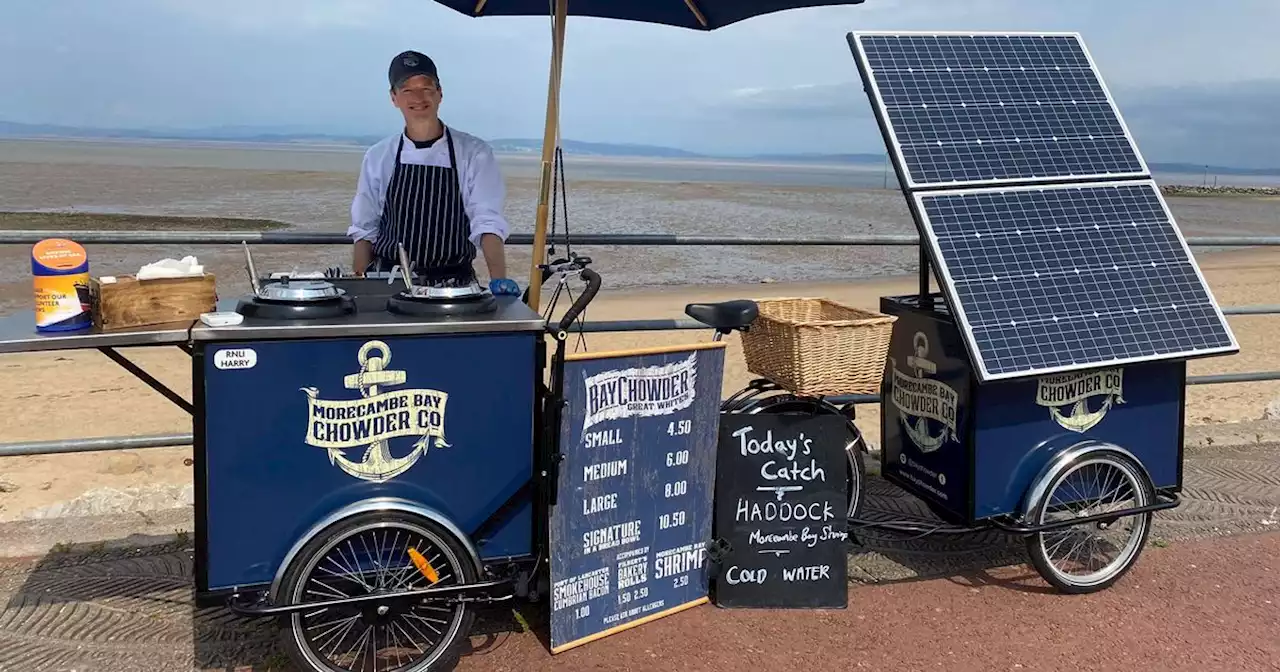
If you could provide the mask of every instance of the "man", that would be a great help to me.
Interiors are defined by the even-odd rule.
[[[404,116],[404,131],[379,141],[366,152],[351,209],[352,222],[347,234],[353,239],[353,272],[361,276],[367,271],[388,271],[399,262],[397,243],[404,245],[414,272],[430,280],[449,279],[468,281],[475,278],[472,264],[478,249],[482,250],[491,280],[488,287],[496,295],[519,295],[518,285],[506,276],[504,246],[510,228],[502,213],[505,187],[491,148],[480,138],[446,127],[437,116],[443,93],[435,64],[426,55],[408,50],[394,57],[388,72],[391,102]]]

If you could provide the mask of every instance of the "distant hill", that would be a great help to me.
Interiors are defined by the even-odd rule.
[[[565,154],[582,155],[648,158],[729,159],[768,161],[874,164],[879,165],[885,161],[885,154],[753,154],[747,155],[698,153],[671,147],[649,145],[590,142],[563,139],[561,144]],[[540,154],[543,141],[536,139],[496,139],[489,141],[495,152]]]
[[[139,129],[101,128],[19,123],[0,120],[0,137],[19,138],[60,138],[126,139],[253,142],[270,143],[312,143],[369,145],[379,140],[382,136],[367,135],[340,135],[281,130],[273,127],[227,126],[192,129]]]
[[[279,127],[225,126],[191,129],[137,129],[97,128],[11,122],[0,120],[0,138],[69,138],[252,142],[283,144],[336,144],[367,147],[381,139],[382,135],[314,132]],[[568,155],[648,158],[736,160],[805,163],[827,163],[881,166],[887,160],[883,153],[837,153],[715,154],[699,153],[670,147],[636,144],[593,142],[564,139],[562,143],[563,152]],[[541,154],[541,139],[502,138],[489,141],[496,152],[508,154]],[[1209,165],[1209,175],[1280,176],[1280,167],[1256,169]],[[1152,171],[1167,173],[1200,174],[1207,170],[1203,164],[1154,162],[1149,164]]]
[[[1189,174],[1204,174],[1207,168],[1208,175],[1269,176],[1280,175],[1280,168],[1265,168],[1257,169],[1186,163],[1172,163],[1150,162],[1148,167],[1154,172]]]
[[[860,153],[838,154],[804,153],[806,154],[760,154],[741,157],[752,160],[779,161],[806,163],[845,163],[863,165],[883,165],[886,160],[886,154],[874,154]]]
[[[707,155],[669,147],[635,144],[623,144],[590,142],[562,139],[561,146],[564,154],[606,156],[625,156],[659,158],[712,158]],[[540,154],[542,150],[542,139],[495,139],[489,141],[495,152]]]

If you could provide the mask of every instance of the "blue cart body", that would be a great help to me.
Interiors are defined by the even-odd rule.
[[[533,476],[536,388],[540,381],[541,341],[538,331],[510,332],[218,341],[197,344],[194,374],[199,413],[196,419],[198,590],[207,593],[262,586],[274,581],[291,548],[320,521],[349,505],[377,497],[396,497],[437,510],[473,540],[482,559],[530,555],[536,530],[527,486]]]
[[[881,312],[896,317],[882,385],[882,476],[923,500],[950,522],[972,524],[992,517],[1019,514],[1042,469],[1061,451],[1084,439],[1110,443],[1133,453],[1160,492],[1177,492],[1181,489],[1185,378],[1185,361],[1159,362],[1089,370],[978,384],[960,332],[941,295],[933,295],[933,307],[921,308],[917,296],[882,297]]]

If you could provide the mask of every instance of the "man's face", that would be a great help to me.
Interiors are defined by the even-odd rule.
[[[438,108],[442,98],[442,92],[437,82],[433,79],[424,75],[415,75],[404,82],[396,89],[391,92],[391,98],[393,103],[402,113],[407,120],[434,118],[438,113]]]

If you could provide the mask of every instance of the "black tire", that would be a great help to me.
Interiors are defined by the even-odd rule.
[[[324,588],[343,594],[341,590],[333,587],[342,581],[333,571],[319,566],[334,548],[341,549],[331,558],[337,567],[337,557],[354,559],[362,542],[367,542],[366,534],[390,534],[394,536],[417,535],[426,542],[424,556],[440,558],[431,564],[439,573],[439,585],[476,582],[478,578],[472,558],[461,541],[444,527],[424,517],[401,511],[375,511],[358,514],[343,520],[318,534],[303,547],[284,574],[277,600],[280,604],[300,602],[304,587],[318,568],[326,571]],[[474,609],[466,603],[452,606],[439,632],[441,639],[404,665],[399,665],[399,654],[395,665],[388,667],[376,666],[376,672],[441,672],[454,669],[465,649],[475,616]],[[319,672],[346,672],[370,669],[365,660],[356,660],[343,667],[315,649],[322,648],[304,633],[305,611],[280,616],[283,647],[298,669]],[[394,625],[370,625],[368,620],[377,617],[366,613],[377,605],[357,606],[344,608],[351,612],[366,612],[354,617],[352,631],[359,633],[360,626],[373,633],[371,641],[394,642],[399,649],[401,636],[413,639],[415,633],[429,639],[421,630],[434,628],[419,614],[408,616],[394,615],[388,618]],[[312,625],[321,644],[328,645],[330,639],[347,633],[334,634],[329,628],[347,628],[339,624],[353,618],[349,617],[324,625]],[[422,602],[411,605],[410,610],[428,610],[430,614],[445,607]],[[396,578],[419,577],[411,566],[396,570]],[[400,589],[427,587],[423,580]],[[388,553],[386,564],[401,564]],[[386,568],[385,577],[391,579],[394,568]],[[309,600],[326,599],[323,595],[310,595]],[[371,591],[363,577],[364,595]],[[382,560],[383,552],[380,547],[377,554]],[[384,574],[380,573],[376,577],[381,582]],[[351,541],[346,548],[339,545]]]
[[[862,455],[866,447],[865,441],[855,423],[847,418],[834,407],[809,399],[792,397],[788,395],[767,399],[745,411],[750,414],[808,413],[818,415],[839,415],[846,420],[847,439],[845,444],[846,462],[846,479],[848,498],[848,508],[847,519],[856,519],[861,510],[862,505],[865,477],[864,461]]]
[[[1089,594],[1109,588],[1132,568],[1142,553],[1151,529],[1154,513],[1148,512],[1139,514],[1129,514],[1107,521],[1083,524],[1089,528],[1099,528],[1103,525],[1112,526],[1123,521],[1133,521],[1136,527],[1129,535],[1116,560],[1092,576],[1077,578],[1058,568],[1049,556],[1049,546],[1060,548],[1063,544],[1050,541],[1079,526],[1064,528],[1028,535],[1025,541],[1032,564],[1040,575],[1057,590],[1069,594]],[[1152,504],[1156,495],[1146,473],[1134,460],[1123,454],[1108,450],[1098,450],[1081,455],[1048,482],[1043,496],[1029,513],[1028,524],[1033,525],[1045,524],[1050,502],[1054,500],[1054,495],[1070,477],[1092,467],[1109,469],[1124,480],[1134,501],[1120,508],[1132,508]],[[1092,482],[1110,483],[1110,481],[1098,481],[1096,475]]]

